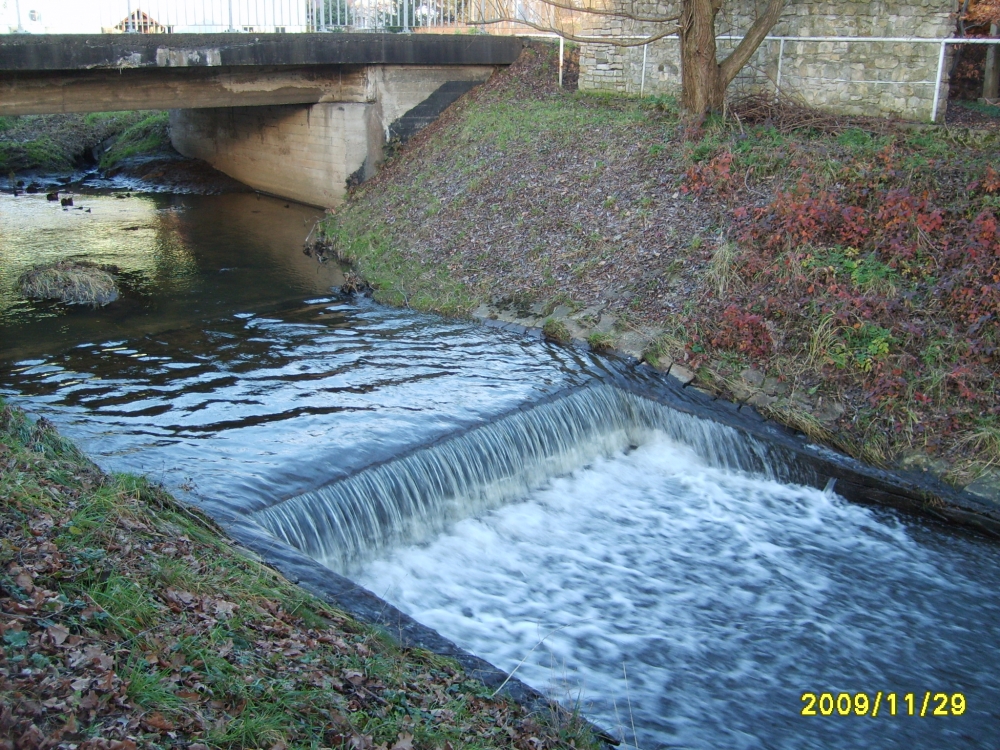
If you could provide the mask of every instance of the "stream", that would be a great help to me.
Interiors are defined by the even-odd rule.
[[[472,322],[394,309],[334,292],[343,279],[338,267],[303,255],[302,244],[320,211],[253,194],[142,195],[108,191],[79,194],[68,211],[38,195],[0,196],[0,394],[51,420],[106,470],[145,473],[188,502],[239,513],[459,644],[560,701],[638,748],[979,748],[1000,746],[1000,546],[980,536],[884,509],[851,504],[832,492],[780,483],[768,472],[748,472],[759,449],[729,428],[684,416],[612,385],[609,375],[628,371],[624,363]],[[122,299],[97,310],[22,299],[16,278],[34,264],[68,257],[118,266]],[[857,715],[854,694],[883,700],[879,716]],[[805,692],[832,694],[811,716],[802,716]],[[920,715],[926,692],[943,695],[948,715],[934,715],[937,699]]]

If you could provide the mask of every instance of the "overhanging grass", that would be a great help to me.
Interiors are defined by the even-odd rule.
[[[105,169],[110,169],[125,159],[133,157],[157,152],[169,146],[169,137],[167,131],[169,120],[169,113],[165,111],[157,111],[148,114],[139,121],[125,129],[115,141],[111,148],[101,157],[100,166]]]

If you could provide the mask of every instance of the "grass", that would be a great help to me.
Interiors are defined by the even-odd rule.
[[[168,114],[164,112],[126,112],[20,116],[0,118],[0,172],[38,171],[53,173],[70,171],[89,160],[89,151],[110,139],[115,143],[101,166],[112,166],[125,157],[158,151],[168,145],[166,134]]]
[[[587,338],[587,342],[592,351],[599,352],[606,352],[612,350],[615,346],[616,342],[616,338],[613,334],[605,332],[593,332]]]
[[[420,750],[450,747],[529,747],[528,738],[538,738],[548,747],[596,747],[584,725],[572,715],[533,716],[503,699],[491,699],[485,686],[465,676],[454,662],[418,649],[402,648],[384,632],[358,622],[313,597],[231,545],[207,519],[138,476],[103,474],[43,419],[33,423],[21,410],[0,400],[0,631],[0,705],[5,706],[3,733],[26,747],[34,736],[86,746],[182,748],[197,742],[212,748],[285,747],[389,747],[399,742]]]
[[[18,280],[18,287],[23,296],[39,299],[54,299],[69,304],[104,306],[116,300],[119,295],[114,275],[92,264],[72,261],[60,261],[56,263],[36,267],[22,274]]]
[[[573,339],[566,324],[562,320],[551,318],[547,318],[542,325],[542,332],[544,337],[549,340],[564,344],[568,343]]]
[[[145,113],[142,119],[126,128],[117,138],[112,146],[100,159],[100,166],[104,169],[111,169],[125,159],[158,152],[169,146],[168,126],[169,122],[169,113],[164,111]]]

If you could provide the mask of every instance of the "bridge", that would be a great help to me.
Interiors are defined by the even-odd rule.
[[[141,109],[170,110],[171,141],[180,154],[205,160],[219,170],[263,192],[319,206],[331,206],[343,199],[348,182],[368,179],[382,158],[384,144],[394,139],[404,140],[434,119],[458,97],[519,56],[523,40],[509,36],[445,34],[351,33],[225,33],[217,34],[121,33],[113,34],[0,34],[0,115],[109,111]]]

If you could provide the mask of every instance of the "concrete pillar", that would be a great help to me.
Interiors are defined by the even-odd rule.
[[[349,182],[359,182],[371,176],[382,157],[384,134],[379,102],[373,102],[175,110],[170,114],[170,134],[173,145],[183,155],[204,160],[217,169],[260,191],[317,206],[328,207],[342,202]]]

